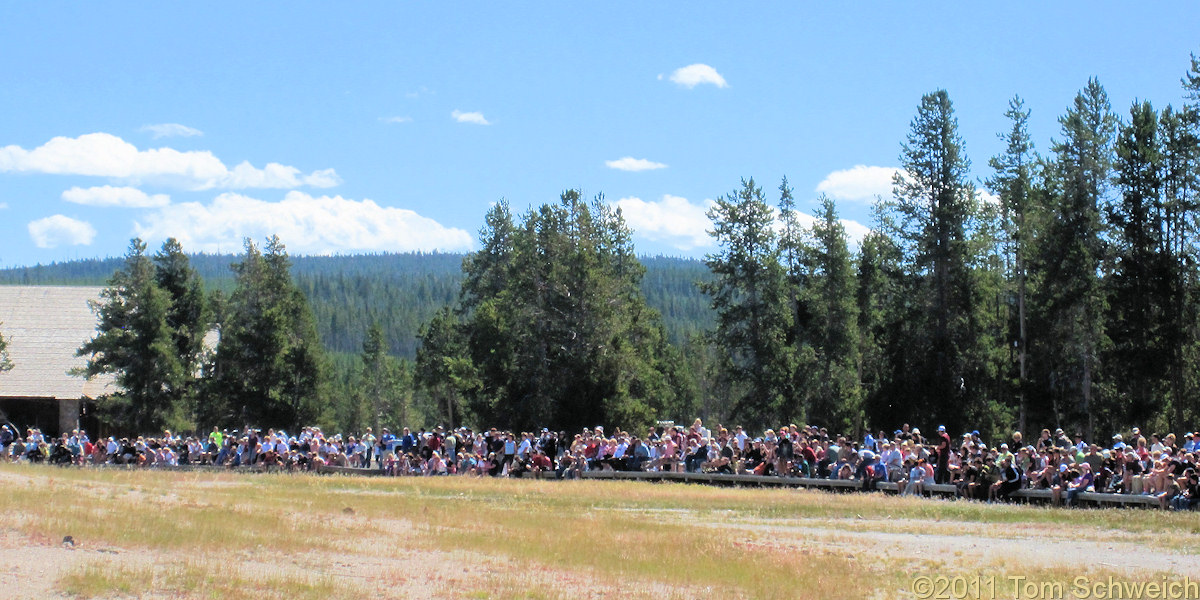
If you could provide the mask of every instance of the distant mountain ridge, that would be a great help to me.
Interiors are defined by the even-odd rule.
[[[394,253],[328,256],[292,256],[294,278],[310,300],[321,338],[331,352],[360,353],[366,329],[374,322],[381,323],[394,355],[413,359],[420,329],[440,307],[454,303],[462,277],[461,267],[464,253]],[[649,305],[661,312],[670,341],[677,343],[709,328],[714,320],[707,301],[695,284],[711,276],[703,261],[673,257],[640,257],[647,270],[641,287]],[[34,266],[0,269],[0,285],[72,285],[103,286],[125,258],[119,257],[102,259],[82,259]],[[238,255],[191,254],[192,265],[210,290],[232,290],[234,279],[230,265],[241,259]]]

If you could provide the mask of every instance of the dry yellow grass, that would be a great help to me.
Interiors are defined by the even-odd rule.
[[[979,553],[906,554],[903,539],[938,538],[930,547],[995,535],[993,542],[1024,535],[1102,540],[1115,536],[1142,536],[1149,540],[1168,532],[1182,546],[1200,541],[1200,523],[1191,515],[1132,510],[1076,511],[902,498],[890,496],[596,481],[566,482],[454,478],[406,479],[62,469],[3,464],[0,479],[8,491],[0,500],[5,530],[48,548],[70,534],[86,549],[137,550],[152,557],[137,563],[107,554],[79,562],[57,574],[56,590],[78,597],[228,597],[231,590],[251,590],[256,597],[321,598],[400,596],[400,590],[427,590],[430,597],[491,598],[569,598],[618,596],[629,598],[887,598],[907,594],[915,573],[934,572],[953,578],[1001,573],[998,597],[1013,597],[1010,575],[1035,581],[1067,580],[1081,573],[1150,579],[1160,577],[1156,569],[1112,569],[1099,562],[1078,568],[1023,561],[1020,556],[980,559]],[[900,540],[894,552],[869,540],[890,537]],[[224,560],[197,560],[215,553]]]

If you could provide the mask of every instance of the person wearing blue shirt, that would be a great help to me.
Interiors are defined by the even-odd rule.
[[[407,454],[414,452],[416,450],[417,442],[416,438],[411,432],[409,428],[405,427],[402,431],[402,436],[400,442],[402,453]]]

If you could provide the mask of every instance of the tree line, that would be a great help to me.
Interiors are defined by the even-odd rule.
[[[629,428],[698,416],[754,427],[790,422],[823,424],[848,433],[913,421],[992,432],[1054,425],[1077,430],[1089,438],[1130,425],[1178,431],[1200,415],[1200,333],[1197,217],[1200,197],[1200,62],[1194,56],[1182,82],[1186,100],[1180,108],[1135,101],[1125,118],[1114,111],[1100,82],[1090,79],[1058,119],[1059,133],[1041,154],[1026,130],[1030,112],[1018,96],[1009,101],[1003,151],[988,160],[987,195],[976,185],[949,94],[941,89],[922,97],[901,150],[892,195],[877,202],[872,230],[852,252],[834,202],[824,197],[813,225],[802,225],[786,178],[772,203],[752,178],[716,201],[709,212],[716,247],[685,287],[694,294],[661,294],[657,305],[689,315],[669,334],[663,312],[651,306],[646,265],[637,257],[621,211],[575,190],[515,217],[503,200],[487,213],[477,250],[464,258],[457,279],[416,287],[428,311],[407,359],[374,299],[397,293],[389,285],[334,272],[299,278],[278,239],[269,239],[262,253],[248,240],[229,287],[206,294],[173,240],[152,258],[136,239],[98,305],[99,335],[80,353],[91,357],[88,371],[117,373],[124,391],[106,404],[114,423],[324,423],[350,431],[392,423],[574,428],[604,423]],[[349,311],[318,316],[311,298],[335,291]],[[206,353],[195,336],[214,329],[221,335],[215,351]],[[354,353],[326,351],[330,338],[339,336],[339,349],[355,343]],[[660,280],[651,290],[669,289],[680,282]]]
[[[454,302],[463,277],[462,264],[464,253],[416,252],[323,256],[293,256],[291,271],[296,283],[308,299],[323,346],[333,354],[355,354],[360,351],[370,327],[377,323],[383,330],[389,353],[399,358],[415,359],[420,329],[442,307]],[[713,318],[705,298],[694,283],[707,277],[707,270],[700,260],[660,256],[641,258],[648,271],[641,286],[649,304],[661,312],[670,341],[678,344],[709,327]],[[0,284],[29,285],[105,285],[112,273],[124,263],[124,257],[101,259],[85,259],[25,267],[0,269]],[[235,285],[231,265],[240,259],[233,254],[187,254],[207,293],[231,291]]]

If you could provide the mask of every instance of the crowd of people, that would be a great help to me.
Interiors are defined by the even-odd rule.
[[[82,465],[106,464],[148,466],[204,465],[309,470],[325,466],[377,469],[391,476],[459,475],[572,479],[592,470],[704,472],[856,480],[867,490],[880,482],[895,482],[901,494],[922,494],[935,484],[954,484],[960,497],[985,501],[1006,501],[1017,489],[1050,489],[1053,504],[1073,504],[1081,491],[1154,495],[1164,508],[1192,509],[1200,498],[1197,458],[1200,454],[1200,430],[1178,438],[1173,434],[1144,436],[1137,427],[1102,445],[1046,428],[1031,442],[1018,431],[996,445],[983,442],[977,430],[953,437],[942,427],[928,437],[906,424],[889,435],[882,431],[859,440],[831,434],[823,427],[787,425],[752,436],[741,427],[708,429],[699,418],[688,427],[663,422],[639,435],[618,430],[607,434],[602,426],[573,433],[543,429],[539,432],[473,431],[467,428],[397,431],[367,429],[360,435],[327,434],[317,427],[307,427],[295,434],[273,429],[213,430],[206,435],[181,435],[165,430],[162,435],[91,440],[86,431],[76,430],[48,440],[38,429],[29,429],[23,437],[11,426],[0,427],[0,460]]]

